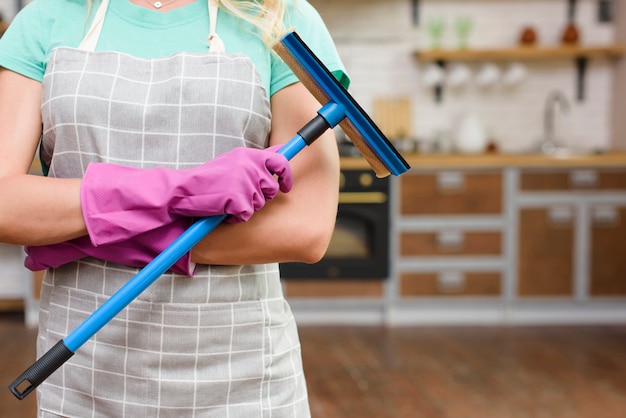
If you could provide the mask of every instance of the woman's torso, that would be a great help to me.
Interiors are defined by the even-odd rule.
[[[212,413],[216,416],[307,416],[308,412],[297,334],[292,316],[282,295],[277,264],[242,266],[199,266],[193,278],[168,273],[158,280],[80,349],[70,361],[43,384],[38,396],[42,412],[70,416],[102,415],[107,416],[205,416]],[[43,80],[42,116],[43,120],[42,157],[49,164],[51,177],[81,177],[89,162],[100,161],[143,167],[165,166],[179,169],[197,165],[236,146],[267,147],[271,116],[267,91],[252,60],[244,56],[202,52],[184,52],[152,59],[116,52],[90,52],[60,46],[54,50]],[[71,331],[136,273],[136,269],[88,258],[47,272],[42,292],[39,350],[40,354]]]

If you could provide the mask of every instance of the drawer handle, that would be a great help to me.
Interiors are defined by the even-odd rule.
[[[557,225],[568,225],[572,223],[573,219],[573,209],[568,206],[557,206],[551,207],[548,211],[548,219],[550,224]]]
[[[346,204],[379,204],[386,203],[388,198],[386,193],[381,192],[339,192],[339,203]]]
[[[594,224],[604,226],[615,226],[619,224],[620,220],[620,213],[615,207],[611,206],[599,206],[594,208],[593,209],[592,216]]]
[[[449,230],[447,231],[440,231],[437,235],[437,242],[440,248],[440,249],[449,251],[454,250],[459,250],[463,246],[464,242],[464,236],[463,231]]]
[[[439,190],[447,192],[454,191],[458,191],[462,189],[464,185],[464,177],[463,173],[456,171],[444,171],[437,174],[437,182]]]
[[[575,170],[570,173],[570,182],[573,186],[578,187],[586,187],[584,188],[594,187],[597,185],[598,179],[597,172],[593,170]]]
[[[441,272],[437,278],[437,287],[439,292],[445,294],[456,294],[464,292],[466,287],[466,283],[464,274],[460,272],[456,271]]]

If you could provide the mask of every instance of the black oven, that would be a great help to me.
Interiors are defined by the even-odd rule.
[[[389,274],[389,178],[377,178],[371,170],[342,170],[339,197],[339,205],[335,228],[328,250],[322,260],[316,264],[288,263],[281,264],[281,271],[283,279],[386,279]]]

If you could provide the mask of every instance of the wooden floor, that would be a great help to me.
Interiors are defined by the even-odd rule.
[[[626,327],[598,326],[594,327],[436,328],[320,327],[300,327],[313,418],[390,418],[419,417],[482,418],[533,417],[611,418],[626,417]],[[18,402],[5,387],[34,360],[35,331],[25,329],[20,315],[0,314],[0,355],[1,361],[0,418],[27,418],[35,416],[35,396]]]
[[[469,418],[544,417],[609,418],[626,417],[626,327],[569,327],[517,328],[303,328],[301,332],[313,416],[326,418],[345,417],[386,417]]]

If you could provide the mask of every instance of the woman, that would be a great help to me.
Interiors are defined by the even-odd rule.
[[[136,416],[304,417],[310,415],[295,322],[281,291],[277,261],[315,262],[322,257],[332,232],[337,205],[338,157],[332,130],[289,163],[271,147],[285,142],[318,111],[320,105],[268,47],[286,27],[293,27],[346,85],[347,79],[324,24],[313,8],[304,0],[240,1],[224,0],[104,0],[92,4],[86,0],[35,0],[20,12],[0,42],[0,190],[4,198],[0,204],[0,241],[27,246],[27,267],[47,270],[42,288],[38,350],[40,355],[70,332],[191,223],[194,217],[223,213],[232,215],[87,343],[38,389],[39,417]],[[27,175],[38,148],[47,177]]]

